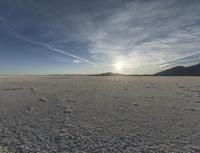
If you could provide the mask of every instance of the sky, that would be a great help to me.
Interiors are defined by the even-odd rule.
[[[0,74],[81,74],[111,72],[116,72],[128,74],[152,74],[171,67],[179,65],[192,65],[200,62],[200,0],[103,0],[0,0]]]

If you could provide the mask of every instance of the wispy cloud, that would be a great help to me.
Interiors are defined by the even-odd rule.
[[[133,67],[138,73],[141,68],[152,67],[152,71],[156,71],[156,67],[159,68],[164,64],[170,66],[178,64],[185,64],[182,59],[187,59],[187,62],[194,61],[200,58],[200,8],[194,3],[190,2],[186,3],[182,3],[178,0],[169,1],[148,1],[150,2],[137,1],[130,3],[125,7],[123,7],[115,12],[103,22],[101,22],[101,26],[97,27],[97,32],[91,37],[89,47],[89,52],[96,56],[104,56],[108,61],[110,58],[112,63],[119,59],[132,63]]]
[[[80,60],[74,59],[73,62],[77,64],[79,64],[83,62]]]
[[[76,61],[84,62],[92,65],[95,65],[95,63],[93,63],[88,60],[75,55],[59,49],[57,49],[48,44],[46,44],[44,43],[31,40],[28,39],[19,35],[15,34],[13,34],[14,36],[20,39],[29,43],[30,43],[41,46],[51,51],[64,55],[77,59]]]

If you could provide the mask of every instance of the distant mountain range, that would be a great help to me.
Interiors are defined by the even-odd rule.
[[[93,74],[89,74],[89,76],[151,76],[153,75],[146,74],[140,75],[142,74],[125,74],[117,73],[109,72],[105,72],[107,73]]]
[[[177,66],[167,70],[159,72],[155,74],[151,75],[145,74],[141,75],[133,74],[124,74],[109,72],[98,74],[51,74],[48,76],[200,76],[200,63],[198,64],[187,67],[181,66]]]
[[[153,74],[156,76],[200,76],[200,63],[198,64],[187,67],[181,66],[177,66],[167,70]]]
[[[107,72],[105,73],[97,74],[93,74],[90,76],[123,76],[124,74],[117,73]]]

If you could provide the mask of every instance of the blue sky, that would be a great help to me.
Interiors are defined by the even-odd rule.
[[[200,62],[200,0],[172,0],[168,1],[164,0],[0,0],[0,74],[33,74],[78,73],[99,73],[109,71],[132,74],[150,74],[178,65],[190,65]]]

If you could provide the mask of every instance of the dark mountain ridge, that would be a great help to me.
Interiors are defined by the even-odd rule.
[[[200,76],[200,63],[198,64],[187,67],[181,66],[177,66],[167,70],[153,74],[156,76]]]

